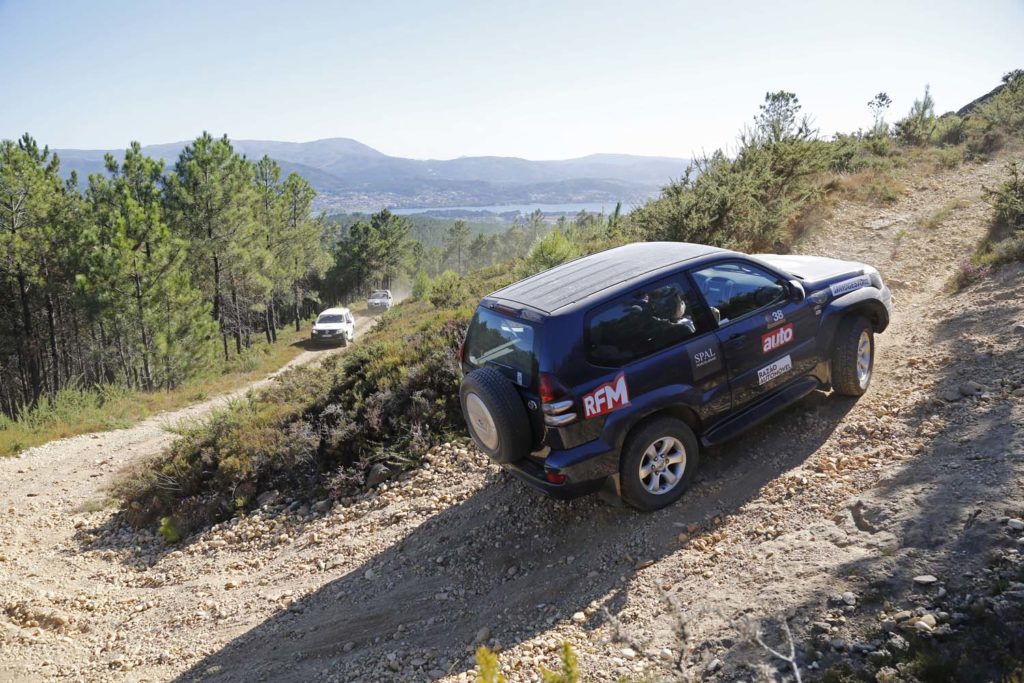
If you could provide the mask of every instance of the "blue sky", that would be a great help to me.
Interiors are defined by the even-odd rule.
[[[882,89],[895,101],[890,116],[902,115],[929,82],[940,110],[956,109],[996,85],[1004,71],[1024,67],[1024,0],[799,2],[784,0],[749,2],[601,2],[437,0],[415,2],[223,1],[196,2],[0,0],[0,138],[28,132],[52,147],[121,148],[134,138],[145,144],[190,139],[205,129],[233,137],[298,141],[349,136],[392,155],[428,158],[491,154],[543,159],[609,152],[682,156],[731,144],[768,90],[793,90],[824,134],[869,125],[868,99]]]

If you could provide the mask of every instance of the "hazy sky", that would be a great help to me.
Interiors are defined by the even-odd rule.
[[[134,138],[146,144],[190,139],[205,129],[233,137],[298,141],[348,136],[393,155],[428,158],[491,154],[543,159],[609,152],[683,156],[732,143],[768,90],[794,90],[824,134],[868,125],[867,100],[885,89],[895,102],[890,116],[902,115],[929,82],[940,110],[956,109],[996,85],[1005,71],[1024,67],[1024,0],[970,0],[803,2],[781,0],[674,2],[423,0],[416,2],[362,1],[88,1],[0,0],[0,138],[28,132],[52,147],[121,148]]]

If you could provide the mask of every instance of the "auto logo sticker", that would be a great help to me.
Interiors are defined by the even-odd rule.
[[[787,355],[758,370],[758,384],[762,385],[783,375],[792,370],[791,355]]]
[[[686,350],[690,363],[694,382],[697,382],[720,371],[723,367],[720,349],[717,339],[713,335],[707,338],[687,345]]]
[[[834,284],[830,286],[830,291],[833,297],[837,297],[863,287],[867,287],[871,284],[869,276],[864,275],[853,278]]]
[[[628,388],[624,372],[620,372],[614,379],[599,386],[582,397],[585,417],[587,419],[600,416],[629,405]]]
[[[790,323],[762,335],[761,339],[762,347],[762,352],[766,354],[784,346],[793,341],[794,337],[794,331],[793,324]]]

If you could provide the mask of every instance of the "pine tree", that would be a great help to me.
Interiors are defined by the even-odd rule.
[[[445,237],[444,243],[447,263],[460,275],[465,274],[469,247],[472,239],[472,234],[466,222],[461,220],[456,220],[451,227]]]
[[[92,208],[93,228],[86,272],[79,279],[81,289],[98,304],[103,315],[122,322],[116,326],[125,333],[127,381],[131,382],[136,374],[133,369],[136,355],[141,361],[140,386],[145,389],[174,386],[204,363],[215,329],[199,292],[192,284],[186,263],[187,245],[184,239],[172,233],[163,216],[160,186],[164,164],[143,156],[139,143],[132,143],[120,165],[108,154],[106,164],[110,177],[91,175],[87,194]]]
[[[197,273],[211,303],[212,317],[218,324],[222,339],[224,358],[228,359],[227,334],[233,333],[236,343],[236,351],[241,352],[242,336],[239,291],[243,286],[246,273],[254,273],[246,267],[261,256],[262,249],[253,237],[255,227],[253,166],[235,153],[227,136],[215,140],[209,133],[204,133],[184,148],[167,183],[168,203],[173,217],[172,224],[177,234],[189,240],[191,246],[189,253],[190,267]]]

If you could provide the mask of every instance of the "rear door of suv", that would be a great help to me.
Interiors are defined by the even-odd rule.
[[[790,294],[790,286],[781,276],[754,263],[737,258],[717,262],[695,269],[691,274],[717,324],[716,334],[723,352],[731,388],[734,408],[749,404],[795,378],[809,373],[816,364],[816,343],[817,321],[810,300],[794,301]]]

